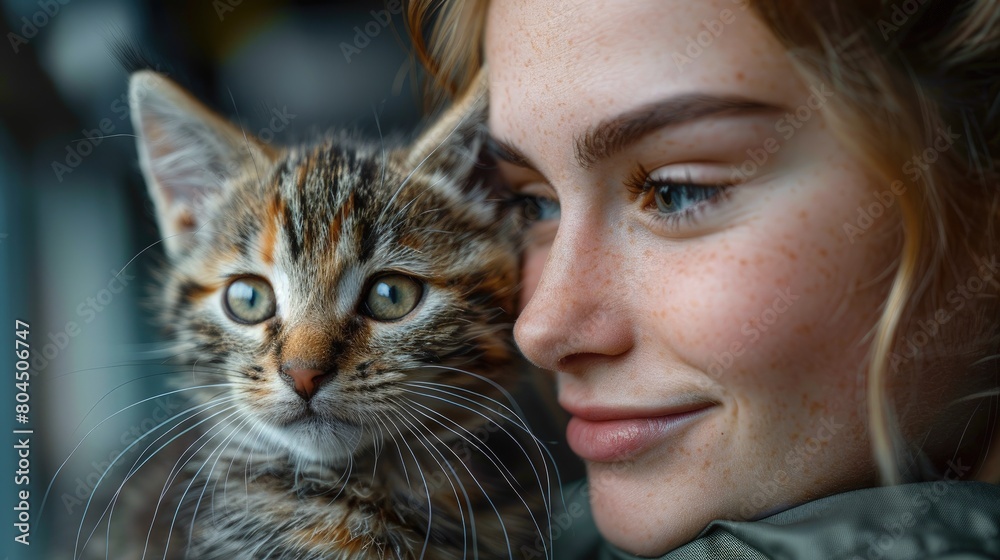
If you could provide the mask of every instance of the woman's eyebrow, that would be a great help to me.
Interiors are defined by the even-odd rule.
[[[488,136],[486,144],[486,148],[489,153],[496,158],[519,167],[538,172],[538,169],[525,154],[508,142],[492,136]]]
[[[723,114],[787,112],[785,108],[773,104],[736,97],[722,97],[703,94],[686,94],[655,102],[608,119],[593,127],[575,140],[575,155],[578,164],[585,169],[589,169],[599,162],[610,157],[635,143],[648,134],[666,127],[675,126],[699,119]],[[537,172],[538,168],[522,151],[512,144],[502,139],[490,136],[487,141],[487,150],[495,157],[511,164]]]
[[[626,112],[601,122],[576,139],[575,153],[578,164],[585,169],[589,169],[599,162],[608,158],[632,145],[648,134],[661,129],[720,114],[786,112],[784,108],[773,104],[737,97],[723,97],[694,93],[664,99]]]

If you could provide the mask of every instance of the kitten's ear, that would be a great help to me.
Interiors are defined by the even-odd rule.
[[[454,176],[465,176],[473,171],[477,164],[481,167],[486,154],[488,103],[488,90],[486,78],[486,70],[485,65],[479,72],[466,94],[447,109],[412,145],[406,161],[409,168],[444,169]]]
[[[189,233],[201,227],[209,217],[204,215],[207,201],[221,193],[227,179],[257,166],[262,169],[275,158],[274,152],[207,108],[174,82],[152,71],[140,71],[131,75],[129,85],[130,114],[136,135],[140,166],[156,209],[158,223],[169,257],[177,257],[193,242]]]

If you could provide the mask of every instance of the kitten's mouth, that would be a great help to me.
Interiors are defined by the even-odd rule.
[[[371,433],[360,425],[352,421],[331,417],[303,407],[298,411],[270,421],[271,429],[264,429],[271,441],[286,449],[293,461],[319,462],[328,466],[343,464],[355,457],[359,451],[368,447],[371,442]]]
[[[284,428],[316,427],[318,429],[341,428],[354,429],[360,427],[357,423],[351,420],[337,416],[333,416],[319,411],[310,403],[307,403],[296,411],[279,419],[276,424]]]

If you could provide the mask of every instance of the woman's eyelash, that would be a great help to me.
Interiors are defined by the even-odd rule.
[[[666,220],[665,225],[675,228],[695,223],[701,214],[727,197],[733,184],[718,184],[696,183],[688,172],[683,180],[655,178],[639,165],[634,172],[626,179],[625,186],[633,194],[633,200],[642,198],[642,209],[650,211],[654,220]]]

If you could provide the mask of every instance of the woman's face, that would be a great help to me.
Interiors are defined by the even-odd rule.
[[[587,462],[593,511],[600,530],[613,544],[637,554],[658,555],[691,539],[712,519],[752,519],[817,497],[876,483],[864,420],[866,334],[878,318],[896,241],[885,232],[896,219],[890,186],[873,182],[831,132],[823,110],[837,94],[831,84],[802,82],[779,43],[745,5],[735,0],[567,0],[539,2],[507,0],[492,3],[488,18],[486,47],[491,87],[491,131],[504,153],[511,181],[525,193],[543,198],[525,262],[525,306],[514,331],[520,348],[537,365],[556,372],[560,402],[573,416],[567,432],[568,445]],[[883,201],[881,216],[859,221],[859,210]]]

